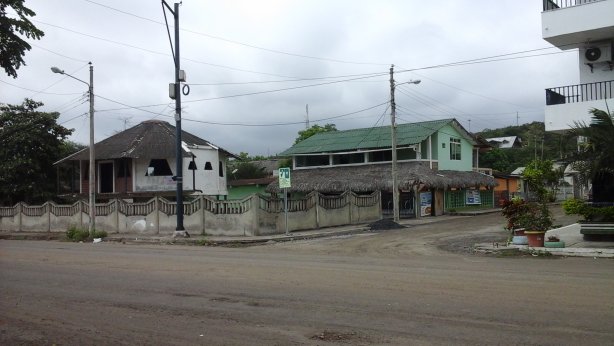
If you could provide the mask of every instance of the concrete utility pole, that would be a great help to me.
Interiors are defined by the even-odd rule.
[[[95,173],[95,154],[94,131],[94,105],[93,82],[93,66],[91,62],[89,62],[90,68],[89,67],[90,77],[89,83],[64,72],[64,71],[57,67],[51,67],[51,72],[61,74],[81,82],[88,86],[89,101],[90,107],[89,106],[90,120],[89,125],[90,129],[89,148],[89,192],[89,225],[88,229],[90,237],[94,237],[96,212],[95,207],[95,194],[96,190]]]
[[[175,235],[181,234],[186,236],[183,222],[184,215],[183,208],[183,161],[182,140],[181,117],[181,96],[180,83],[185,77],[181,76],[180,61],[179,26],[179,7],[180,3],[175,3],[173,9],[163,0],[162,4],[167,7],[174,17],[174,40],[175,46],[174,52],[175,74],[174,92],[175,104],[176,138],[176,172],[175,176],[176,186],[176,230]]]
[[[391,65],[390,70],[390,83],[391,121],[391,139],[392,161],[391,172],[392,170],[392,183],[393,205],[393,219],[396,223],[400,220],[399,209],[399,193],[397,173],[397,156],[396,119],[395,89],[394,75],[394,65]]]
[[[96,213],[95,202],[95,194],[96,190],[95,177],[95,150],[94,127],[94,105],[93,82],[93,66],[90,61],[90,81],[89,85],[90,111],[90,137],[89,141],[90,146],[89,155],[89,210],[90,214],[89,231],[90,237],[94,238]]]
[[[391,124],[391,138],[392,160],[392,165],[391,169],[392,173],[393,213],[393,219],[396,223],[400,220],[399,209],[399,189],[398,182],[397,159],[397,149],[396,126],[396,114],[395,91],[396,85],[394,79],[394,65],[391,65],[390,70],[390,90]],[[411,81],[400,83],[398,84],[419,84],[421,80],[411,80]]]

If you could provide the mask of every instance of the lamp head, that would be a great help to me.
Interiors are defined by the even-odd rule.
[[[57,67],[51,67],[51,71],[54,73],[64,74],[64,71],[60,69]]]

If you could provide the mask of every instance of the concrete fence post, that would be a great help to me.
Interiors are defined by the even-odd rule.
[[[348,213],[349,221],[348,219],[349,224],[353,224],[353,215],[352,210],[354,206],[355,202],[354,196],[352,192],[346,191],[347,196],[348,200],[346,205],[348,206]]]
[[[43,205],[46,206],[47,218],[47,232],[51,232],[51,203],[49,202],[47,202]]]
[[[319,229],[320,227],[320,193],[317,191],[316,191],[314,196],[315,200],[315,210],[316,224],[316,228]]]
[[[206,235],[205,223],[206,219],[205,220],[206,215],[205,200],[204,195],[201,194],[199,197],[199,206],[201,214],[201,233],[202,235]]]
[[[79,223],[79,227],[82,228],[83,228],[83,204],[81,200],[78,201]]]
[[[157,195],[155,195],[154,200],[155,217],[156,229],[156,234],[160,234],[160,205],[159,196]]]
[[[22,221],[23,213],[23,207],[21,202],[20,201],[17,205],[18,211],[18,231],[22,231],[22,225],[23,219]]]
[[[116,233],[118,233],[120,232],[119,215],[120,203],[119,199],[116,198],[114,201],[115,209],[115,229]]]

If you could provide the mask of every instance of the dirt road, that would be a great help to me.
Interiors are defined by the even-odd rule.
[[[376,234],[233,249],[223,248],[167,246],[136,246],[106,243],[96,244],[26,241],[0,241],[0,345],[66,344],[71,345],[161,344],[244,345],[311,345],[344,344],[350,345],[493,344],[610,344],[614,338],[614,260],[577,258],[558,259],[525,257],[500,258],[470,255],[463,248],[476,239],[494,240],[504,238],[500,229],[502,221],[497,214],[445,221],[398,231],[386,231]]]

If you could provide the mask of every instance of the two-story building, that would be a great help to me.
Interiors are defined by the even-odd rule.
[[[543,0],[542,25],[542,38],[562,50],[578,50],[578,71],[579,81],[570,81],[569,85],[546,88],[545,130],[562,133],[574,126],[576,122],[583,122],[589,124],[591,120],[589,110],[595,108],[605,110],[614,106],[614,53],[613,49],[614,37],[614,0]]]
[[[149,120],[107,138],[94,146],[96,177],[95,183],[97,200],[116,198],[132,199],[137,198],[150,198],[155,195],[173,197],[176,190],[176,184],[173,178],[176,174],[176,128],[165,121]],[[237,156],[203,139],[185,131],[182,131],[183,187],[185,193],[204,194],[223,198],[228,194],[226,162],[228,158]],[[71,191],[60,191],[66,194],[77,194],[85,196],[89,193],[89,148],[86,148],[57,162],[56,165],[67,165],[72,167],[69,179],[79,183],[63,184],[71,187]]]
[[[474,164],[474,154],[478,155],[478,148],[482,145],[454,119],[448,119],[397,125],[397,167],[401,217],[440,215],[449,210],[473,206],[493,206],[493,188],[496,184],[493,177],[478,171]],[[382,210],[385,215],[392,212],[392,159],[391,128],[387,126],[319,133],[292,146],[279,155],[292,157],[292,186],[289,191],[295,193],[308,193],[312,191],[335,194],[351,191],[357,193],[371,193],[379,190],[382,194]],[[268,190],[275,193],[280,191],[276,182],[269,185]]]

